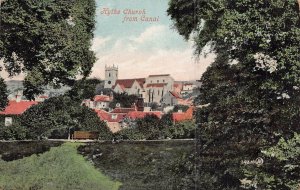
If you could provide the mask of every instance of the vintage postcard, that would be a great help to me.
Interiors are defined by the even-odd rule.
[[[142,190],[151,189],[155,190],[262,189],[299,190],[300,178],[299,172],[300,96],[300,2],[296,0],[234,0],[34,0],[0,0],[0,189],[6,190],[15,189],[28,190],[49,189]]]

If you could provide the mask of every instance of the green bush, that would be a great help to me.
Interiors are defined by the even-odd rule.
[[[24,140],[26,137],[27,130],[25,127],[21,126],[19,116],[3,115],[4,116],[0,116],[0,139],[3,140]],[[13,121],[13,124],[10,126],[5,126],[5,117],[12,117]]]
[[[145,139],[145,135],[140,132],[135,128],[126,128],[114,134],[114,138],[117,140],[140,140]]]
[[[99,139],[111,139],[112,135],[105,122],[101,121],[95,112],[87,107],[81,106],[76,102],[75,102],[69,97],[62,96],[60,97],[50,98],[44,102],[37,105],[33,106],[24,113],[21,117],[21,125],[28,129],[27,138],[33,139],[50,138],[67,138],[69,133],[75,131],[92,131],[99,132]]]
[[[174,139],[182,139],[191,138],[195,138],[196,124],[192,121],[184,121],[175,124],[171,126],[168,126],[163,129],[163,133],[166,139],[168,137]]]

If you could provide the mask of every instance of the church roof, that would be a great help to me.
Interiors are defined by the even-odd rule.
[[[149,77],[157,77],[170,76],[170,74],[160,74],[156,75],[149,75]]]
[[[175,92],[170,91],[170,94],[176,98],[179,99],[181,99],[180,95]]]
[[[142,88],[143,86],[143,85],[145,82],[145,78],[138,78],[134,79],[122,79],[116,80],[116,82],[114,86],[113,85],[113,89],[118,83],[121,87],[126,88],[131,88],[135,81],[137,81]]]

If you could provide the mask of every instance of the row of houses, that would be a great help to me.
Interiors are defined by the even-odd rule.
[[[133,94],[143,99],[144,103],[156,103],[168,106],[172,106],[177,104],[192,105],[192,99],[183,97],[188,94],[193,92],[200,85],[196,83],[175,81],[173,77],[169,74],[150,75],[145,78],[121,79],[118,78],[118,67],[114,66],[105,66],[105,81],[104,88],[110,89],[117,93],[126,93],[130,95]]]
[[[129,120],[133,121],[137,119],[143,118],[147,115],[154,115],[161,118],[164,113],[161,111],[141,111],[136,104],[133,104],[131,108],[123,108],[118,106],[114,109],[109,111],[104,110],[104,108],[107,108],[109,104],[113,99],[113,95],[109,96],[103,94],[101,95],[97,95],[91,100],[84,100],[82,104],[83,106],[87,106],[95,111],[100,119],[105,122],[106,122],[108,126],[113,133],[120,131],[124,128],[129,127],[125,121]],[[35,101],[22,100],[19,94],[14,100],[10,100],[7,107],[2,111],[0,111],[0,115],[8,116],[5,119],[5,125],[8,126],[12,125],[13,120],[12,116],[24,114],[23,113],[32,106],[36,105],[44,100],[48,97],[41,97]],[[172,113],[172,118],[174,122],[178,122],[186,120],[191,120],[193,117],[193,106],[185,112]]]

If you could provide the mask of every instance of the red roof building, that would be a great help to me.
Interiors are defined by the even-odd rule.
[[[116,108],[110,113],[121,113],[126,114],[133,111],[136,111],[136,107],[132,108]]]
[[[122,129],[121,124],[126,115],[127,114],[121,113],[110,113],[103,110],[95,110],[95,111],[100,119],[103,121],[104,121],[108,124],[107,125],[112,132],[115,133],[121,130]]]
[[[147,115],[154,115],[158,117],[159,118],[163,117],[162,116],[162,112],[157,111],[149,112],[136,111],[132,111],[130,112],[125,116],[127,117],[134,120],[137,119],[141,119],[145,117]]]
[[[189,107],[189,109],[185,112],[177,112],[172,114],[172,118],[174,122],[179,122],[188,120],[192,120],[193,118],[194,107]]]
[[[0,115],[20,115],[22,114],[28,109],[32,106],[38,104],[38,102],[34,101],[9,101],[8,106],[2,111],[0,111]]]
[[[126,114],[122,113],[115,113],[107,112],[103,110],[95,110],[95,111],[101,120],[108,122],[120,122],[125,118]]]
[[[112,97],[105,95],[95,95],[97,96],[93,96],[95,97],[93,98],[95,102],[111,102],[112,101]]]

